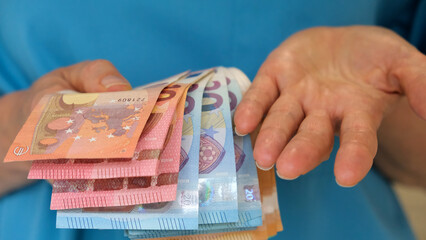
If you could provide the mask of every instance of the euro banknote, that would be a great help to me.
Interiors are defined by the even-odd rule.
[[[227,231],[247,230],[262,225],[262,215],[260,193],[257,172],[253,157],[250,136],[243,137],[234,133],[234,148],[237,177],[238,199],[238,222],[211,224],[200,224],[197,230],[187,231],[129,231],[128,236],[132,238],[170,237],[174,236],[204,234]],[[232,119],[237,105],[242,100],[242,95],[239,84],[236,80],[234,73],[235,70],[228,70],[225,68],[218,68],[219,71],[223,71],[227,83],[230,109]],[[249,81],[247,78],[245,81]]]
[[[199,162],[199,177],[198,181],[199,187],[199,224],[207,224],[233,222],[238,222],[238,207],[235,160],[233,134],[232,124],[227,85],[224,73],[220,68],[216,68],[215,73],[207,84],[204,90],[202,104],[200,145]]]
[[[162,81],[155,86],[132,91],[101,93],[81,93],[53,94],[43,97],[33,110],[10,147],[5,158],[4,162],[50,159],[72,159],[76,158],[91,159],[104,159],[106,155],[110,158],[132,158],[140,135],[162,89],[170,83],[179,79],[185,74],[179,74]]]
[[[78,209],[58,211],[57,218],[57,228],[64,228],[108,229],[157,229],[161,230],[170,229],[198,229],[198,168],[199,138],[194,138],[193,135],[199,136],[201,120],[199,117],[201,113],[201,100],[204,88],[209,79],[206,77],[191,86],[186,97],[179,104],[180,108],[185,107],[184,111],[178,111],[176,112],[184,114],[183,132],[181,127],[182,143],[179,148],[177,158],[171,160],[178,163],[176,168],[179,172],[176,200],[171,202],[135,205],[130,208],[124,208],[106,209],[109,211],[87,211],[87,209]],[[167,146],[162,155],[166,154],[168,156],[173,155],[175,150],[167,152]],[[194,78],[202,73],[201,72],[190,73]],[[169,143],[173,143],[173,135],[169,141]]]
[[[126,231],[125,235],[131,239],[173,239],[198,240],[203,239],[246,240],[254,240],[256,239],[263,240],[276,235],[277,231],[282,231],[282,225],[279,213],[278,202],[276,196],[275,176],[274,169],[268,171],[258,170],[259,174],[260,188],[262,202],[268,203],[270,205],[262,204],[262,209],[265,209],[262,213],[263,225],[257,227],[247,228],[234,228],[212,229],[205,229],[197,231],[186,230],[184,231],[165,231],[165,233],[157,231]],[[269,208],[269,211],[265,211]]]
[[[183,76],[185,79],[176,80],[162,90],[152,111],[148,119],[145,127],[139,139],[132,158],[123,158],[117,159],[111,158],[93,159],[89,160],[85,159],[70,159],[39,161],[33,162],[28,178],[33,179],[89,179],[112,178],[125,177],[152,176],[158,174],[159,157],[164,146],[166,139],[173,132],[173,128],[169,128],[177,103],[181,96],[185,94],[190,85],[206,75],[210,72],[207,70],[196,76]],[[147,86],[148,90],[156,86]]]
[[[124,92],[87,94],[71,92],[61,92],[43,97],[26,122],[10,148],[5,161],[34,161],[28,178],[54,180],[53,184],[51,208],[57,210],[57,227],[80,229],[122,229],[130,239],[162,238],[167,239],[265,239],[282,230],[282,226],[276,191],[274,171],[258,171],[254,161],[250,136],[239,136],[234,133],[233,115],[244,93],[250,87],[250,80],[237,68],[216,67],[196,72],[189,71]]]

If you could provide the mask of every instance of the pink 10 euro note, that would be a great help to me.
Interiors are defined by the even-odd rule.
[[[186,154],[181,150],[181,141],[182,135],[183,119],[186,100],[186,96],[187,92],[185,92],[182,96],[179,102],[175,112],[171,126],[169,130],[172,132],[170,137],[166,141],[164,149],[160,156],[159,168],[158,169],[159,174],[166,173],[175,173],[179,172],[180,162],[186,157],[182,154]]]
[[[185,103],[186,92],[181,97],[174,115],[170,129],[172,129],[172,134],[167,140],[164,150],[161,155],[160,172],[159,176],[147,177],[120,178],[88,180],[59,180],[54,182],[51,209],[60,209],[81,208],[76,206],[93,207],[106,207],[142,204],[154,202],[174,201],[176,196],[180,154],[180,140],[182,133],[182,122]]]
[[[178,173],[173,173],[169,174],[160,174],[159,176],[147,177],[116,178],[112,179],[85,179],[63,180],[56,180],[53,185],[53,190],[51,202],[51,209],[56,210],[80,208],[105,207],[124,206],[159,202],[174,201],[176,197],[176,193]]]

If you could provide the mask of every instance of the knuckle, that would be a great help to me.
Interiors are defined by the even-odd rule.
[[[351,126],[344,129],[343,130],[349,134],[353,135],[354,136],[361,136],[359,137],[368,136],[374,136],[376,135],[376,131],[374,127],[369,124],[362,123],[360,122],[356,122]]]
[[[294,61],[298,55],[296,51],[294,49],[283,42],[283,44],[281,45],[269,54],[267,61],[268,65],[273,69],[278,68],[277,70],[281,69],[283,63],[285,62]]]
[[[247,109],[248,109],[253,112],[264,111],[264,104],[262,104],[262,101],[256,97],[252,95],[248,95],[241,104]]]
[[[53,76],[58,76],[63,77],[65,73],[69,71],[69,67],[60,67],[56,69],[45,75],[46,77]]]
[[[267,116],[266,120],[264,121],[268,121],[268,124],[277,129],[286,129],[288,130],[293,129],[297,129],[297,125],[300,121],[299,115],[298,117],[294,112],[288,111],[279,112],[281,111],[270,111]]]
[[[333,131],[330,125],[332,124],[328,124],[324,121],[303,121],[299,128],[299,132],[304,132],[312,136],[320,136],[324,137],[330,135]]]
[[[59,67],[42,76],[36,81],[32,84],[33,89],[34,88],[42,86],[44,86],[43,88],[50,86],[52,82],[59,82],[63,80],[67,80],[68,78],[67,74],[69,71],[69,67]]]
[[[284,118],[288,118],[292,120],[294,122],[298,121],[302,118],[303,114],[303,112],[299,104],[295,103],[286,103],[288,104],[278,105],[274,105],[271,109],[268,114],[269,114],[274,117],[283,119]]]
[[[267,126],[263,128],[261,132],[263,133],[262,135],[267,137],[267,139],[269,139],[274,142],[279,140],[280,141],[288,142],[289,139],[292,134],[289,130],[290,129],[283,128],[276,126],[270,125],[272,126]]]
[[[346,150],[350,151],[352,156],[356,157],[354,158],[362,159],[366,158],[366,154],[370,159],[371,156],[371,158],[376,154],[374,153],[373,153],[368,145],[361,141],[359,141],[355,139],[349,139],[345,144],[345,146]]]
[[[321,157],[326,150],[325,146],[319,142],[318,143],[318,139],[312,138],[310,136],[304,135],[298,135],[298,136],[295,140],[295,141],[299,147],[300,145],[303,149],[307,149],[306,150],[305,154],[311,156],[311,158],[318,159]]]
[[[86,63],[81,72],[82,79],[83,78],[90,78],[95,73],[99,72],[103,69],[113,67],[113,65],[110,61],[103,59],[96,59],[98,60],[89,61]]]
[[[114,65],[109,61],[105,59],[95,59],[97,60],[93,60],[88,63],[88,65],[94,68],[103,67],[109,67]]]
[[[367,154],[367,156],[372,159],[376,154],[377,150],[377,147],[373,146],[369,143],[360,138],[350,138],[341,144],[345,146],[345,149],[350,150],[351,153],[358,158],[365,158]]]
[[[272,53],[267,59],[259,70],[258,72],[258,76],[263,76],[263,78],[268,78],[275,82],[287,73],[294,71],[294,64],[289,60],[281,56],[283,54],[280,52],[275,53],[277,54]],[[262,77],[257,78],[262,80]]]

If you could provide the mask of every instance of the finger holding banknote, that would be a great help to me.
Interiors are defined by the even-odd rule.
[[[15,137],[18,130],[22,125],[31,111],[42,97],[47,94],[59,91],[70,90],[81,92],[95,92],[122,91],[131,89],[129,82],[121,75],[111,62],[104,60],[94,60],[81,62],[71,66],[59,68],[48,73],[38,79],[28,90],[20,91],[10,94],[4,96],[0,99],[1,103],[1,110],[3,114],[0,120],[0,122],[10,127],[4,130],[7,132],[0,137],[1,149],[1,156],[2,160],[12,139]],[[20,103],[23,104],[18,107],[15,105]],[[14,122],[14,126],[10,125]]]
[[[28,90],[20,91],[3,96],[0,100],[0,110],[3,114],[0,118],[0,122],[2,126],[9,126],[2,128],[2,134],[0,137],[0,158],[3,159],[11,142],[14,138],[28,116],[31,110],[44,95],[58,91],[71,90],[81,92],[101,92],[130,90],[131,87],[129,83],[109,61],[103,60],[95,60],[82,62],[69,66],[56,69],[39,78]],[[0,195],[5,192],[21,186],[26,183],[26,175],[30,166],[30,162],[25,163],[19,163],[8,165],[0,163],[0,176],[6,176],[11,174],[2,174],[1,172],[13,172],[15,177],[11,180],[14,182],[6,184],[9,186],[0,186]],[[0,181],[3,183],[10,182],[10,177],[8,181]]]
[[[112,63],[106,60],[96,60],[92,61],[85,61],[67,67],[59,68],[43,76],[35,82],[29,90],[31,96],[33,96],[31,107],[35,106],[41,97],[49,93],[65,90],[72,90],[80,92],[100,92],[119,91],[130,90],[131,88],[130,84],[119,72]]]

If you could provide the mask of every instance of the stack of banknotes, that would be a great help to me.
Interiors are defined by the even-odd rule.
[[[274,171],[257,171],[253,156],[250,136],[239,136],[234,133],[233,114],[244,93],[250,85],[248,78],[238,69],[218,67],[196,72],[189,71],[128,91],[104,93],[89,93],[61,92],[44,96],[33,110],[8,151],[4,162],[23,161],[33,161],[28,178],[53,180],[51,210],[57,210],[57,227],[77,229],[123,229],[125,235],[132,239],[162,238],[169,239],[266,239],[282,229],[277,197]]]

